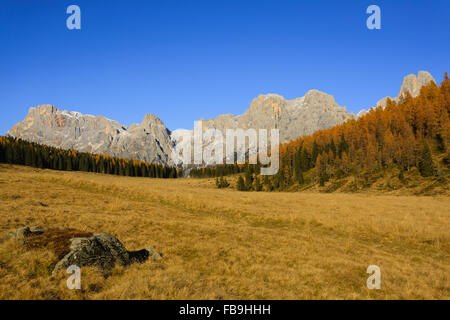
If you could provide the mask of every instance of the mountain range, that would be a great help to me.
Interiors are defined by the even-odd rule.
[[[42,105],[28,109],[29,113],[23,121],[19,122],[10,129],[6,135],[23,139],[29,141],[65,149],[74,149],[79,151],[162,164],[172,164],[171,155],[176,143],[171,139],[172,133],[157,116],[150,114],[146,115],[141,123],[125,126],[116,121],[108,119],[102,116],[95,116],[61,110],[52,105]],[[288,100],[277,94],[260,95],[253,100],[249,108],[241,115],[223,114],[214,119],[200,119],[204,129],[215,128],[220,130],[241,128],[246,129],[279,129],[280,135],[280,142],[287,142],[298,137],[311,134],[317,130],[326,129],[342,123],[350,119],[355,119],[368,111],[363,110],[357,114],[347,112],[346,108],[337,104],[333,96],[316,90],[310,90],[303,97]],[[413,97],[418,95],[421,87],[431,81],[435,81],[427,71],[420,71],[417,76],[412,74],[405,77],[398,96],[390,99],[397,101],[408,91]],[[387,97],[378,101],[377,106],[384,107]]]

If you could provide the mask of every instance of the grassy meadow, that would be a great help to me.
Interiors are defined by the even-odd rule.
[[[116,235],[128,250],[138,250],[150,245],[163,255],[163,260],[115,268],[107,279],[94,268],[82,268],[81,290],[70,290],[65,286],[68,275],[62,272],[55,278],[50,275],[56,256],[49,250],[26,250],[12,240],[0,240],[0,299],[450,299],[450,197],[446,195],[424,196],[402,195],[385,195],[371,192],[351,193],[287,192],[241,192],[231,189],[216,189],[214,179],[157,179],[124,177],[80,172],[55,171],[1,164],[0,169],[0,237],[22,226],[64,227],[89,232],[104,232]],[[381,290],[368,290],[366,285],[368,265],[378,265],[381,269]]]

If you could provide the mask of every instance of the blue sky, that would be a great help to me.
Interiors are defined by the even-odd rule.
[[[373,105],[385,95],[397,96],[403,76],[426,69],[440,82],[445,71],[450,71],[450,0],[428,1],[320,1],[210,0],[206,1],[182,0],[139,1],[59,0],[1,0],[0,7],[0,134],[4,133],[17,122],[23,120],[31,106],[50,103],[62,109],[109,117],[126,125],[141,122],[146,113],[153,113],[162,119],[169,129],[192,128],[194,120],[214,117],[223,113],[242,114],[258,94],[277,93],[288,99],[303,96],[309,89],[317,89],[334,95],[339,104],[354,112]],[[76,3],[81,9],[81,30],[67,30],[66,25],[66,7]],[[381,30],[367,30],[366,25],[366,7],[376,3],[381,9]]]

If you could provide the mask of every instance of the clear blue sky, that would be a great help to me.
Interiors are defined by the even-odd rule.
[[[444,71],[450,71],[450,1],[399,1],[321,1],[209,0],[205,1],[177,0],[144,1],[54,0],[1,0],[0,8],[0,134],[4,133],[27,114],[29,107],[41,104],[53,104],[59,108],[108,117],[126,125],[141,122],[146,113],[157,114],[171,130],[179,128],[192,128],[194,119],[215,117],[223,113],[241,114],[248,108],[251,100],[259,94],[278,93],[289,99],[302,96],[310,89],[317,89],[334,95],[338,103],[355,112],[374,105],[377,100],[387,95],[396,96],[404,75],[426,69],[441,83]],[[66,7],[75,3],[81,7],[82,30],[67,30],[66,25]],[[375,3],[381,7],[382,30],[366,29],[366,7]]]

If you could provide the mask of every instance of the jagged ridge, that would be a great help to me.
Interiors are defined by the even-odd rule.
[[[162,164],[174,164],[171,160],[171,153],[174,147],[170,132],[159,118],[151,114],[147,114],[141,124],[134,124],[128,127],[102,116],[96,116],[86,115],[76,112],[63,111],[51,105],[42,105],[35,108],[30,108],[28,115],[23,121],[18,123],[7,132],[8,136],[17,137],[28,141],[35,142],[65,149],[74,149],[79,151]],[[316,90],[310,90],[303,97],[288,100],[277,94],[260,95],[252,101],[249,109],[239,116],[234,116],[230,114],[223,114],[214,119],[207,120],[201,119],[203,128],[215,128],[220,130],[241,128],[246,129],[279,129],[280,135],[280,142],[286,142],[305,135],[309,135],[318,130],[330,128],[351,119],[355,119],[367,111],[363,110],[357,116],[352,113],[348,113],[345,108],[337,104],[333,96]],[[398,100],[405,92],[410,92],[412,96],[418,96],[421,87],[434,79],[428,72],[420,71],[417,77],[411,74],[405,77],[398,97],[391,99]],[[383,106],[387,98],[383,98],[376,104]]]

